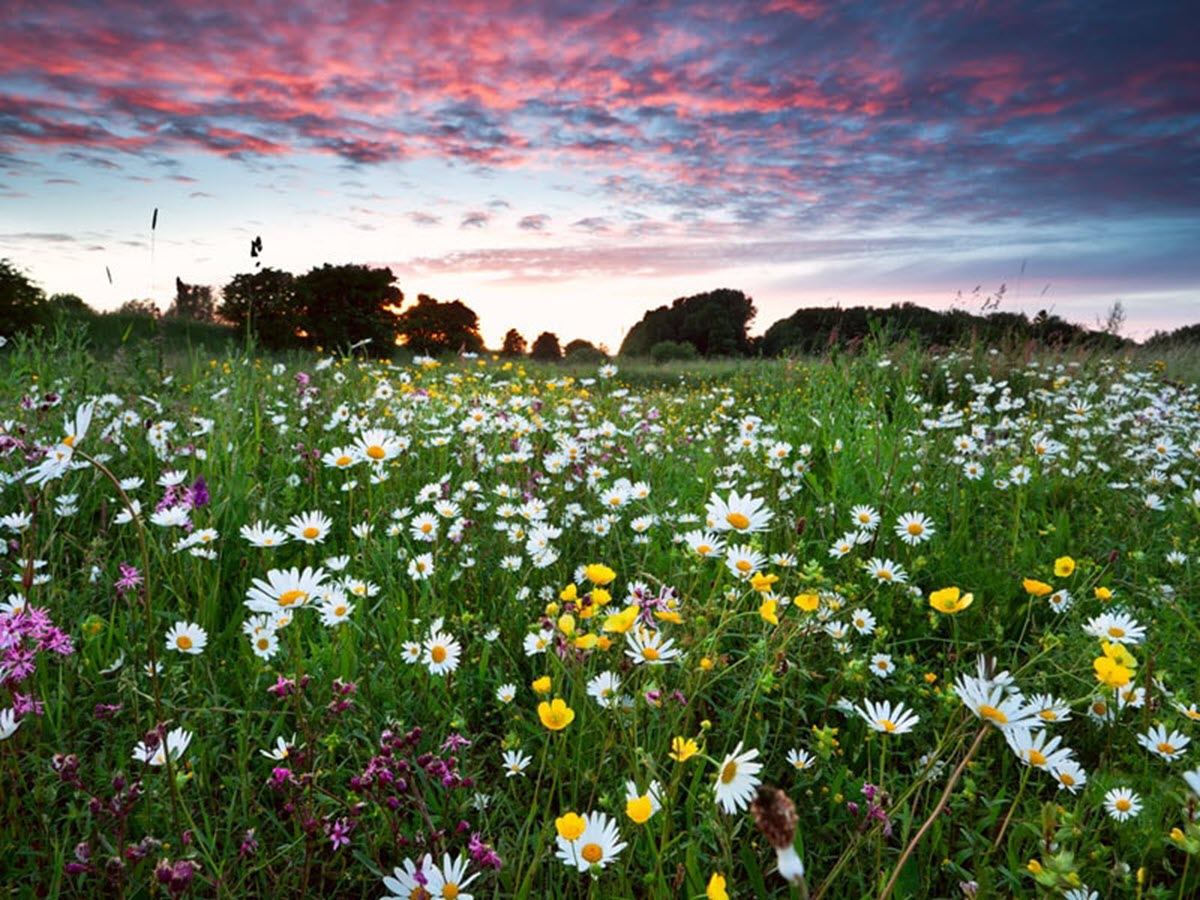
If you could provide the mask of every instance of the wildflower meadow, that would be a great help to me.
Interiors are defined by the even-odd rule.
[[[485,355],[394,363],[328,355],[156,354],[132,348],[101,361],[71,342],[16,339],[0,349],[0,881],[10,896],[530,898],[1194,897],[1200,894],[1200,612],[1200,391],[1145,360],[987,352],[932,353],[873,345],[818,361],[758,361],[692,371],[610,364],[577,371]]]

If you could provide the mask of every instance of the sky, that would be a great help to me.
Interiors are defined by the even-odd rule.
[[[254,267],[249,242],[262,237],[261,264],[300,274],[323,263],[389,266],[407,298],[460,299],[477,312],[489,347],[514,326],[531,341],[542,330],[616,347],[646,310],[721,286],[743,290],[756,301],[755,334],[803,306],[917,304],[976,311],[1004,285],[1000,310],[1031,315],[1042,309],[1093,327],[1120,300],[1129,337],[1200,321],[1200,29],[1182,2],[1001,0],[670,2],[471,0],[340,2],[7,0],[0,38],[0,252],[51,293],[72,291],[100,310],[146,296],[167,307],[176,280],[217,286]]]

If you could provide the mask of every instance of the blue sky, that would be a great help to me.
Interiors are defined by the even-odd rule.
[[[176,279],[219,286],[252,266],[248,242],[263,237],[263,264],[299,273],[328,261],[389,265],[410,301],[420,293],[464,301],[480,314],[486,340],[495,346],[508,327],[616,345],[645,310],[717,286],[740,288],[755,298],[758,331],[803,305],[917,303],[945,308],[978,286],[984,296],[1007,284],[1003,309],[1031,313],[1043,308],[1088,325],[1122,299],[1133,336],[1200,320],[1200,70],[1196,29],[1179,3],[809,2],[441,2],[260,5],[119,0],[105,3],[16,2],[0,35],[0,250],[50,291],[73,291],[101,309],[147,295],[167,305]]]

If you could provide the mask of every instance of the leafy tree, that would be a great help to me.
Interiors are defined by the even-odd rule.
[[[719,289],[701,294],[676,299],[670,307],[663,306],[648,312],[630,331],[623,342],[620,351],[621,356],[646,356],[656,344],[664,341],[685,342],[693,345],[700,356],[744,356],[754,351],[754,345],[746,330],[756,314],[753,301],[740,290]]]
[[[84,300],[74,293],[55,293],[49,297],[47,304],[50,310],[57,315],[76,315],[87,316],[94,315],[95,311],[86,304]]]
[[[527,351],[527,343],[525,339],[515,328],[511,328],[505,335],[503,343],[499,354],[504,357],[520,357],[525,355]]]
[[[373,268],[363,265],[335,265],[325,264],[296,279],[295,288],[298,306],[304,310],[297,323],[306,343],[317,346],[346,348],[368,341],[373,344],[372,351],[385,354],[393,347],[397,330],[397,310],[403,300],[403,294],[395,284],[395,276],[389,268]]]
[[[530,352],[531,359],[539,361],[558,362],[562,360],[562,352],[557,334],[549,332],[542,332],[535,340]]]
[[[440,302],[427,294],[419,294],[416,303],[399,314],[396,321],[396,328],[406,348],[417,354],[432,355],[457,352],[480,352],[483,348],[483,341],[479,331],[478,315],[461,301]]]
[[[136,298],[124,302],[116,311],[119,314],[145,316],[156,319],[160,317],[161,313],[154,300],[147,298],[136,299]]]
[[[294,276],[288,272],[265,267],[255,272],[236,275],[222,290],[222,302],[218,310],[220,317],[240,328],[245,328],[267,349],[279,349],[299,343],[300,318],[303,312],[298,306]]]
[[[177,318],[200,322],[213,322],[216,317],[216,307],[211,287],[204,285],[189,285],[176,277],[176,294],[173,302],[164,315],[169,318]]]
[[[607,355],[601,350],[589,341],[582,339],[573,339],[563,349],[563,355],[566,361],[579,364],[600,364],[607,360]]]
[[[0,259],[0,335],[9,335],[48,323],[50,313],[43,290],[7,259]]]

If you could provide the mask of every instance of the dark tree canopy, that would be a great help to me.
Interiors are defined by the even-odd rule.
[[[79,315],[86,316],[95,314],[95,310],[88,306],[82,298],[72,293],[55,293],[48,298],[47,305],[56,315]]]
[[[577,338],[567,343],[563,349],[564,359],[569,362],[584,364],[600,364],[607,360],[607,354],[589,341]]]
[[[508,358],[525,356],[527,349],[527,343],[524,337],[515,328],[511,328],[505,335],[502,346],[500,350],[500,355]]]
[[[48,323],[50,313],[43,290],[6,259],[0,259],[0,335],[6,336]]]
[[[298,344],[299,317],[301,313],[296,298],[295,278],[291,273],[270,268],[265,268],[255,272],[236,275],[222,290],[222,302],[218,311],[221,317],[237,327],[247,329],[266,349],[280,349]]]
[[[743,356],[751,353],[755,347],[746,332],[756,313],[753,301],[740,290],[719,289],[705,293],[676,299],[670,307],[664,306],[647,312],[641,321],[630,330],[619,351],[622,356],[647,356],[656,344],[666,341],[692,344],[700,356]]]
[[[135,298],[126,301],[116,310],[118,314],[141,316],[153,318],[160,318],[161,312],[153,299],[147,298]]]
[[[396,334],[396,312],[403,300],[403,293],[394,285],[395,277],[389,268],[374,268],[364,265],[325,265],[308,272],[295,280],[296,299],[303,313],[297,322],[307,345],[345,349],[365,341],[372,342],[368,351],[387,355],[393,347]]]
[[[535,339],[530,352],[531,359],[539,361],[556,362],[562,360],[562,352],[557,334],[549,332],[543,332]]]
[[[427,294],[420,294],[415,305],[411,306],[400,313],[396,321],[396,330],[403,340],[404,346],[416,354],[431,355],[455,352],[468,352],[477,353],[483,350],[483,340],[480,334],[478,317],[476,313],[460,301],[440,302]]]
[[[200,322],[213,322],[216,317],[216,305],[211,287],[206,285],[194,285],[188,284],[176,277],[176,294],[173,302],[164,315],[169,318],[176,318]]]

